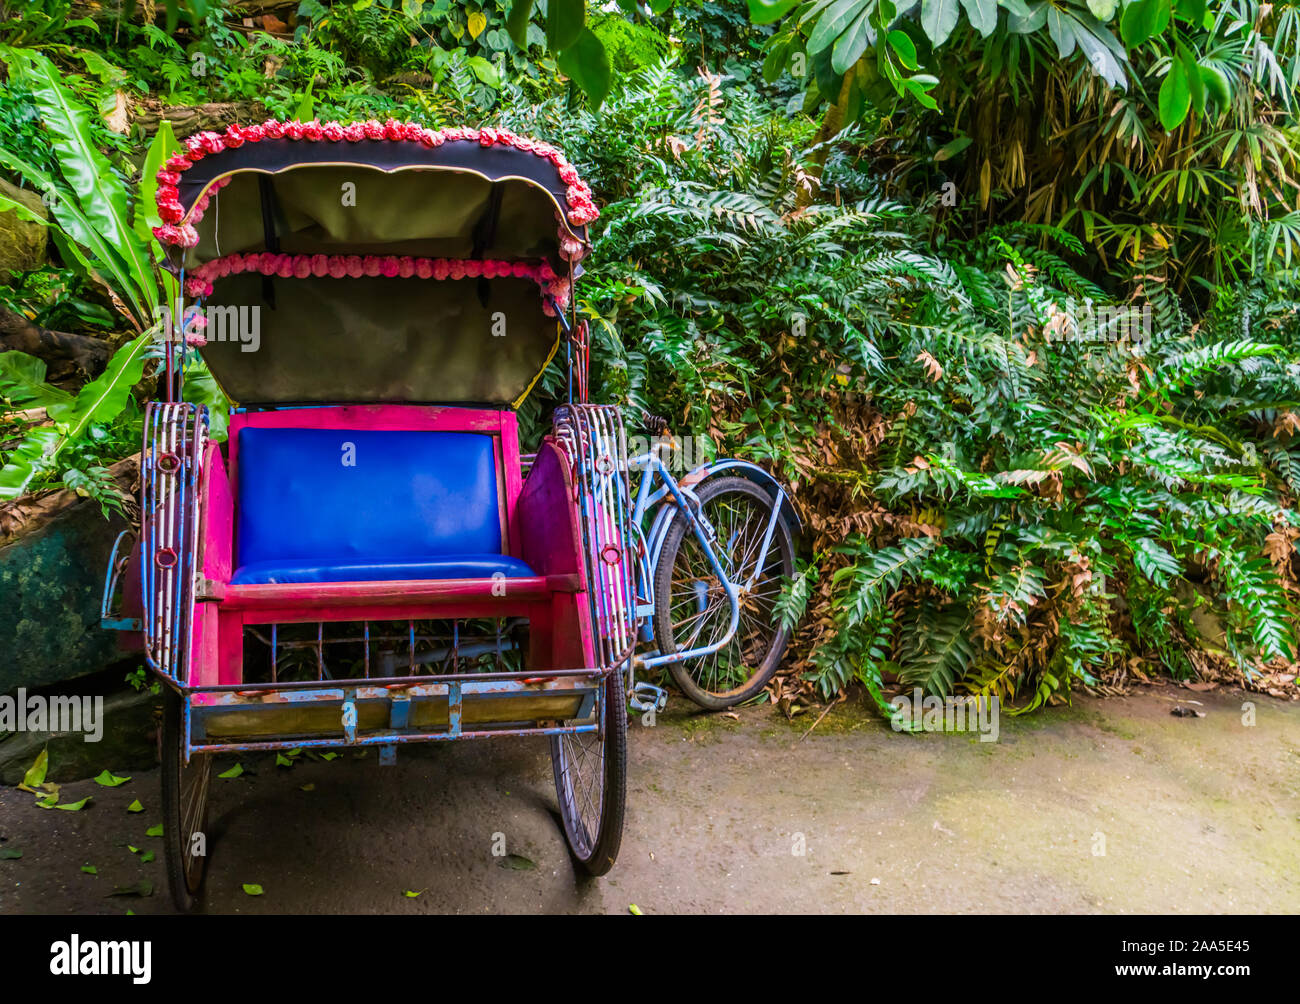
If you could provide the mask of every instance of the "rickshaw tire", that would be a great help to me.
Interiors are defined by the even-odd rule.
[[[168,686],[163,688],[163,713],[160,731],[162,800],[164,815],[163,833],[165,866],[168,884],[174,905],[181,913],[191,913],[200,908],[208,858],[204,855],[197,882],[191,883],[185,875],[184,846],[189,835],[182,833],[181,781],[184,768],[179,760],[183,737],[180,696]],[[199,833],[207,826],[207,797],[199,818]],[[211,763],[208,759],[207,770],[211,771]]]
[[[605,788],[599,833],[590,855],[585,859],[579,856],[566,829],[566,841],[575,862],[582,872],[592,877],[603,876],[611,870],[618,856],[624,825],[626,801],[627,716],[626,699],[621,672],[613,672],[607,677],[604,704],[609,713],[605,731]],[[551,737],[551,748],[557,792],[563,818],[564,795],[560,789],[559,756],[560,737]]]
[[[719,694],[704,689],[692,678],[683,662],[669,663],[668,668],[675,683],[685,696],[705,710],[722,711],[751,699],[761,692],[776,672],[788,646],[790,631],[781,626],[777,631],[762,664],[754,675],[739,688]],[[673,566],[683,540],[691,530],[686,520],[678,512],[669,525],[654,574],[655,610],[653,620],[655,640],[660,652],[677,651],[677,646],[667,647],[671,634],[671,613],[667,599],[670,593]],[[740,477],[723,477],[703,482],[696,493],[702,506],[717,495],[737,491],[761,502],[770,511],[775,501],[766,491],[749,479]],[[782,575],[789,576],[794,574],[794,535],[786,519],[778,519],[772,543],[778,547],[782,562]]]

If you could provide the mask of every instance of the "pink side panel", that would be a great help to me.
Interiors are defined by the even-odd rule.
[[[232,573],[233,524],[234,512],[230,483],[218,444],[209,444],[204,462],[204,480],[202,525],[203,529],[201,570],[204,576],[218,583],[228,583]]]
[[[522,475],[519,457],[517,415],[512,411],[498,412],[500,419],[500,438],[505,492],[508,553],[513,556],[520,556],[522,552],[516,519],[516,510],[522,486]]]

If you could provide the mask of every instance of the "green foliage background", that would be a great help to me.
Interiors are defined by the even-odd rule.
[[[584,21],[610,68],[606,90],[554,40],[548,4],[512,24],[510,3],[301,2],[283,27],[243,26],[240,4],[175,4],[175,23],[139,11],[111,22],[76,21],[71,4],[47,0],[6,21],[0,140],[8,178],[38,189],[70,168],[23,63],[35,53],[58,67],[69,95],[91,110],[85,133],[130,199],[153,135],[144,128],[171,108],[225,101],[232,117],[410,118],[428,125],[499,124],[561,144],[593,187],[602,210],[577,302],[597,335],[593,397],[673,417],[675,431],[768,466],[789,483],[809,522],[804,561],[781,606],[798,628],[782,690],[832,695],[857,682],[879,698],[885,683],[999,696],[1024,710],[1141,675],[1283,674],[1294,659],[1300,450],[1294,94],[1300,73],[1296,8],[1290,4],[964,2],[954,18],[929,3],[803,3],[761,4],[677,2],[617,12],[588,10]],[[101,334],[130,293],[93,252],[0,289],[9,308]],[[112,416],[96,413],[26,487],[72,483],[124,452],[136,410],[128,401]],[[564,383],[554,367],[523,415],[535,437]],[[13,396],[25,361],[0,358],[0,395]],[[16,423],[0,454],[21,464],[22,431]],[[107,123],[124,104],[131,123],[123,134]]]

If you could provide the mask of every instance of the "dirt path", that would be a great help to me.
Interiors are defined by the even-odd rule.
[[[542,741],[467,743],[400,754],[397,767],[380,769],[373,754],[278,768],[270,758],[245,758],[242,778],[214,781],[208,911],[245,913],[626,912],[633,902],[645,912],[1300,912],[1300,863],[1295,842],[1300,813],[1300,706],[1264,698],[1155,688],[1121,700],[1087,700],[1018,721],[1003,715],[1000,741],[981,744],[974,735],[898,736],[865,709],[835,709],[804,742],[809,717],[788,724],[765,709],[747,709],[738,721],[671,709],[654,728],[633,727],[627,826],[617,868],[602,881],[576,881],[556,820],[548,754]],[[63,799],[94,798],[81,813],[37,809],[28,794],[0,787],[0,850],[20,850],[21,859],[0,860],[0,913],[167,913],[161,841],[144,834],[160,818],[157,772],[148,772],[113,790],[86,781],[63,786]],[[145,878],[157,888],[149,898],[108,898],[110,890]],[[1171,717],[1175,696],[1201,699],[1206,718]],[[1244,700],[1257,704],[1255,726],[1242,725]],[[242,883],[263,885],[262,897],[246,896]],[[144,864],[127,843],[158,856]],[[134,798],[146,805],[143,814],[125,811]],[[511,857],[493,857],[502,840]]]

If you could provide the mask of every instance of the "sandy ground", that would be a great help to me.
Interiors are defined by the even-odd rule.
[[[745,709],[738,719],[692,713],[679,701],[651,728],[635,723],[630,738],[628,817],[619,862],[603,880],[576,878],[558,824],[547,746],[539,739],[464,743],[400,753],[396,767],[379,768],[374,754],[278,768],[268,756],[245,756],[243,777],[214,781],[206,910],[215,913],[625,913],[633,903],[643,912],[1026,912],[1037,913],[1300,912],[1300,859],[1294,848],[1300,813],[1300,705],[1237,693],[1194,694],[1162,686],[1108,702],[1085,699],[1018,720],[1002,716],[1000,741],[981,744],[973,734],[899,735],[863,707],[837,708],[804,740],[811,716],[789,723],[766,708]],[[156,770],[111,790],[87,781],[64,785],[62,800],[93,799],[80,813],[38,809],[24,792],[0,787],[0,851],[22,851],[21,858],[0,860],[0,913],[164,913],[170,911],[160,841],[144,831],[162,820]],[[1201,701],[1204,719],[1170,716],[1177,698]],[[108,896],[143,879],[156,888],[149,898]],[[1244,701],[1255,702],[1255,725],[1243,724]],[[249,897],[244,883],[260,884],[265,894]],[[127,844],[157,855],[146,864]],[[125,811],[138,798],[145,812]]]

